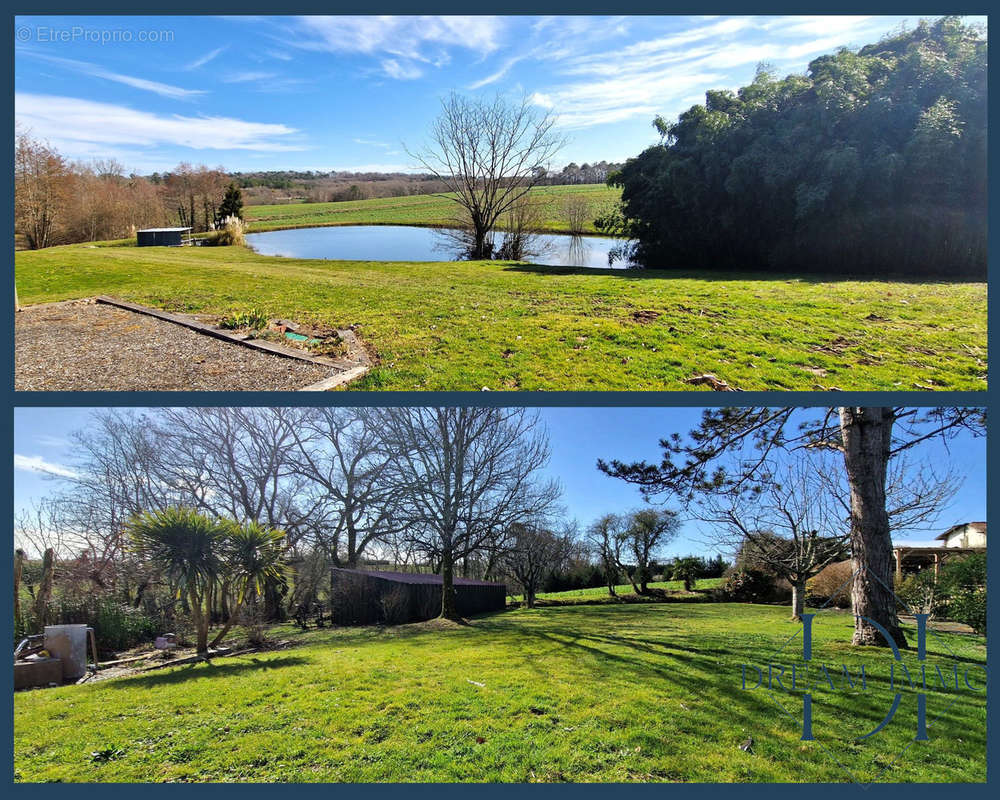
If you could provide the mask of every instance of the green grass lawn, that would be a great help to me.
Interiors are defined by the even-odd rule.
[[[335,327],[358,324],[361,336],[377,353],[380,365],[350,388],[406,390],[692,390],[686,379],[708,372],[741,389],[794,389],[909,390],[920,388],[982,390],[986,388],[986,284],[803,279],[785,276],[649,270],[625,271],[554,268],[505,262],[398,263],[301,260],[261,256],[243,248],[142,248],[80,244],[16,253],[15,266],[20,303],[29,304],[106,294],[170,310],[226,314],[256,305],[271,316]]]
[[[305,203],[246,206],[244,212],[250,231],[255,232],[285,228],[356,224],[391,224],[429,226],[446,226],[453,223],[457,205],[446,196],[428,195],[415,195],[400,197],[326,203]],[[564,205],[567,196],[584,197],[588,201],[590,216],[587,232],[596,232],[591,221],[619,198],[621,190],[600,185],[565,186],[538,187],[531,192],[532,199],[538,203],[542,229],[553,232],[568,232],[568,225]]]
[[[608,597],[609,595],[605,586],[580,589],[567,590],[556,592],[540,592],[535,597],[540,600],[559,600],[592,599]],[[648,584],[650,588],[663,590],[669,592],[683,592],[683,581],[676,581],[655,581]],[[699,579],[694,587],[695,591],[716,588],[722,583],[723,579],[719,578]],[[616,595],[627,595],[634,594],[632,584],[622,584],[615,587]]]
[[[866,691],[813,690],[815,742],[802,742],[796,696],[776,694],[792,716],[787,716],[764,691],[740,689],[741,663],[766,664],[798,627],[785,608],[728,604],[660,604],[652,605],[578,606],[513,611],[474,619],[471,625],[441,629],[437,624],[279,633],[298,642],[297,647],[77,686],[14,695],[14,777],[22,781],[848,781],[850,772],[863,781],[985,781],[985,697],[967,691],[927,694],[929,741],[913,743],[916,697],[908,688],[893,723],[868,740],[850,741],[881,721],[890,702],[885,651],[849,646],[851,616],[834,612],[815,623],[815,653],[829,664],[867,665]],[[941,664],[948,643],[964,664],[986,662],[983,638],[951,635],[928,640],[928,665]],[[91,752],[114,751],[110,761],[94,761]],[[738,748],[752,736],[753,754]],[[915,652],[903,656],[915,668]],[[792,661],[796,640],[783,663]]]

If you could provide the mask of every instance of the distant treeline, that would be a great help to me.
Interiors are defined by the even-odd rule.
[[[229,175],[243,190],[245,201],[253,205],[305,202],[333,202],[425,194],[447,191],[446,185],[431,174],[389,173],[334,171],[328,172],[281,170],[276,171],[234,172]],[[581,164],[571,163],[556,171],[547,172],[539,181],[539,185],[603,184],[611,173],[621,168],[621,164],[601,161]],[[154,174],[150,179],[156,181],[164,177]]]
[[[951,16],[853,51],[846,49],[812,60],[806,73],[779,79],[765,67],[740,91],[709,90],[704,105],[693,106],[671,124],[659,117],[654,123],[663,140],[626,163],[608,182],[623,188],[620,212],[602,221],[604,228],[637,240],[632,256],[641,266],[796,271],[881,275],[986,277],[987,42],[984,32]]]

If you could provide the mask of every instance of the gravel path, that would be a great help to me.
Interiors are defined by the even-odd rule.
[[[262,391],[299,389],[330,376],[331,368],[269,354],[213,338],[155,318],[87,300],[31,306],[15,315],[15,391],[87,390],[247,390]]]

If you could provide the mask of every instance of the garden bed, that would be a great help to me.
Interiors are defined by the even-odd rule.
[[[311,331],[287,321],[272,331],[226,331],[213,321],[188,315],[173,314],[104,297],[26,307],[15,317],[15,389],[19,391],[69,390],[325,390],[345,383],[366,373],[371,361],[352,331]],[[292,327],[304,331],[296,335]]]

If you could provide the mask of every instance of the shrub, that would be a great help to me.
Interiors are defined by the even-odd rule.
[[[986,634],[986,554],[972,554],[967,557],[946,562],[939,575],[938,587],[948,618],[969,625],[975,632]]]
[[[912,613],[923,613],[935,616],[943,612],[945,608],[932,570],[926,570],[921,572],[907,575],[894,587],[894,592],[897,597],[907,608]]]
[[[234,330],[239,329],[245,329],[260,330],[266,328],[269,323],[269,318],[264,312],[257,308],[235,312],[223,318],[220,322],[220,327],[226,329]]]
[[[738,569],[730,573],[723,587],[723,591],[727,599],[737,602],[766,602],[773,601],[778,593],[777,582],[773,576],[763,571],[755,569]]]
[[[587,198],[579,194],[569,194],[563,204],[563,211],[570,233],[574,235],[580,235],[585,231],[590,215],[590,208]]]
[[[128,649],[154,638],[160,631],[160,622],[143,611],[111,597],[93,596],[79,599],[64,597],[50,604],[46,615],[48,624],[84,624],[93,628],[99,650],[103,652],[115,652]],[[40,633],[42,626],[35,619],[25,625],[25,630]]]
[[[235,216],[225,217],[222,223],[222,227],[210,233],[201,240],[204,246],[244,246],[246,229],[243,220]]]
[[[383,621],[389,625],[401,624],[409,621],[409,600],[407,592],[400,587],[396,587],[381,596],[380,603]]]
[[[851,603],[851,584],[850,580],[853,570],[852,561],[846,560],[828,565],[815,576],[807,581],[806,592],[806,602],[812,606],[830,606],[838,608],[849,608]]]

